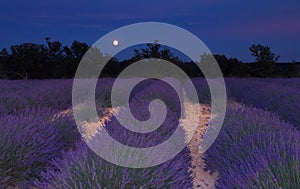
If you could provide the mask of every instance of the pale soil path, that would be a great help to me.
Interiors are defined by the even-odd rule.
[[[181,119],[181,124],[186,131],[188,136],[192,137],[188,144],[187,144],[191,152],[192,163],[192,174],[194,178],[194,189],[215,189],[215,182],[217,178],[217,173],[211,174],[207,171],[205,171],[205,163],[203,159],[203,154],[199,153],[199,146],[201,142],[202,138],[201,138],[207,128],[210,117],[210,106],[205,104],[198,104],[191,102],[186,98],[186,103],[185,101],[184,105],[186,116],[182,121]],[[197,117],[201,120],[198,123],[195,133],[193,133],[193,128],[189,128],[189,126],[196,122],[195,117]],[[198,114],[200,110],[200,115],[195,115],[196,111]],[[188,122],[193,122],[191,123]]]
[[[106,108],[102,110],[102,115],[103,116],[99,117],[99,122],[84,122],[80,125],[82,129],[83,133],[82,133],[84,138],[88,140],[92,138],[96,133],[100,131],[103,126],[105,126],[105,122],[109,120],[114,115],[112,114],[117,114],[119,110],[119,108]]]

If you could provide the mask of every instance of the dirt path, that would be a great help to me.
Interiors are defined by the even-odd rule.
[[[99,122],[86,122],[86,121],[81,123],[80,128],[82,128],[82,133],[84,138],[89,140],[90,139],[94,136],[95,136],[96,133],[100,131],[103,126],[104,126],[106,121],[110,120],[110,119],[114,113],[115,115],[119,110],[119,108],[106,108],[102,110],[102,115],[103,116],[99,117]]]
[[[185,111],[187,113],[185,119],[181,120],[181,124],[186,131],[187,135],[192,138],[188,144],[188,146],[191,152],[192,164],[191,168],[193,173],[194,181],[193,186],[194,184],[194,189],[214,189],[215,182],[217,177],[217,173],[211,174],[207,171],[205,171],[205,163],[203,159],[203,154],[199,153],[199,146],[201,142],[201,138],[207,127],[210,116],[210,106],[203,104],[198,104],[191,102],[187,99],[184,105]],[[193,129],[189,128],[190,122],[194,123],[195,122],[194,118],[198,116],[200,120],[195,132],[193,134]],[[200,116],[194,114],[200,110]],[[198,111],[196,110],[198,107]]]

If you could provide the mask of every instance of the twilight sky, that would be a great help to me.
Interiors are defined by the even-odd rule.
[[[122,26],[139,22],[163,22],[176,25],[190,31],[202,40],[214,54],[224,54],[230,57],[236,57],[244,61],[251,61],[253,60],[248,49],[251,44],[258,43],[270,46],[273,52],[277,55],[281,55],[280,61],[300,61],[300,0],[250,0],[189,0],[185,1],[173,0],[153,0],[149,1],[125,0],[97,0],[93,1],[73,0],[55,0],[49,1],[27,0],[2,0],[0,3],[0,21],[1,25],[0,34],[0,48],[7,48],[11,45],[19,44],[25,42],[44,43],[45,36],[49,36],[53,40],[58,40],[65,44],[69,45],[73,40],[77,40],[92,44],[105,34]]]

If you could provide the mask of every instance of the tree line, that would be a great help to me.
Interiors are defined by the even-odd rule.
[[[56,78],[69,78],[73,77],[79,63],[85,53],[89,48],[88,44],[77,41],[73,41],[70,46],[63,46],[61,42],[57,41],[51,41],[48,36],[45,40],[46,44],[23,43],[19,45],[15,45],[11,46],[8,51],[5,47],[0,53],[0,77],[6,79],[33,79]]]
[[[83,42],[75,41],[69,46],[64,46],[60,41],[53,41],[47,36],[45,44],[25,43],[11,46],[9,49],[3,48],[0,53],[0,79],[35,79],[58,78],[74,78],[76,70],[82,58],[91,46]],[[252,45],[249,49],[251,54],[255,57],[255,61],[251,63],[244,63],[236,58],[229,58],[224,55],[215,54],[214,57],[218,63],[225,77],[300,77],[300,64],[295,62],[289,63],[277,63],[280,56],[275,56],[270,47],[262,45]],[[169,49],[158,44],[147,44],[145,48],[135,49],[134,54],[131,58],[124,60],[119,60],[112,57],[101,73],[100,77],[116,77],[128,66],[136,61],[148,58],[160,58],[172,62],[184,71],[191,77],[200,77],[204,75],[192,61],[188,62],[182,60]],[[99,49],[94,49],[99,51],[100,56],[106,56],[101,53]]]

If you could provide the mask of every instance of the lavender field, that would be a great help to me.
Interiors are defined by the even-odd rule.
[[[171,189],[212,188],[229,189],[234,188],[295,189],[300,187],[300,79],[249,79],[225,78],[228,97],[227,110],[223,126],[215,142],[205,153],[198,157],[203,159],[203,171],[216,175],[211,186],[199,183],[195,184],[197,180],[193,162],[193,149],[188,145],[178,154],[171,159],[157,166],[136,169],[119,166],[105,160],[95,154],[85,143],[79,131],[85,128],[77,128],[72,111],[72,90],[73,80],[22,80],[18,81],[0,80],[0,188],[30,188],[85,189],[90,188],[101,189]],[[130,106],[132,112],[138,120],[147,120],[150,115],[148,108],[149,103],[158,97],[165,103],[167,110],[167,116],[160,128],[155,131],[145,134],[130,132],[122,127],[111,112],[110,93],[114,79],[103,79],[97,84],[96,93],[96,106],[99,117],[104,118],[103,126],[114,139],[126,145],[141,148],[156,145],[168,139],[178,125],[182,105],[177,95],[184,96],[185,84],[178,82],[178,87],[183,91],[179,95],[165,83],[154,80],[146,80],[136,86],[130,96]],[[201,105],[210,106],[210,93],[205,79],[195,77],[192,81],[197,90]],[[183,134],[179,136],[178,140],[185,140],[185,129],[181,129]],[[192,104],[196,100],[186,93],[186,97]],[[203,133],[195,132],[196,138],[201,138]],[[120,107],[125,103],[123,98],[119,102]],[[96,131],[101,133],[101,128]]]

